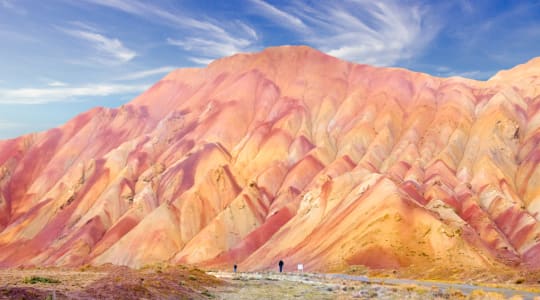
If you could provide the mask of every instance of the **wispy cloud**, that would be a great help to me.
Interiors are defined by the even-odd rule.
[[[0,120],[0,130],[10,129],[17,128],[25,127],[26,124],[15,122],[3,120]]]
[[[238,53],[252,51],[257,49],[254,45],[254,40],[249,37],[238,37],[227,35],[222,36],[206,37],[189,37],[181,39],[167,38],[167,42],[168,44],[182,48],[186,52],[192,53],[197,56],[188,57],[189,59],[197,64],[206,64],[214,59],[232,55]]]
[[[123,76],[118,78],[117,80],[133,80],[145,78],[156,75],[168,73],[176,69],[177,69],[177,67],[171,66],[165,66],[163,67],[140,71]]]
[[[64,87],[68,85],[67,83],[59,81],[52,81],[48,83],[48,86],[53,87]]]
[[[249,0],[262,9],[257,12],[272,20],[278,25],[287,29],[304,30],[303,37],[306,43],[315,46],[331,55],[357,62],[383,66],[392,65],[402,60],[408,59],[421,52],[436,35],[441,26],[430,16],[431,9],[426,5],[406,3],[393,0],[376,1],[358,0],[351,0],[343,2],[329,1],[314,2],[298,1],[287,11],[281,10],[261,0]]]
[[[175,28],[179,29],[178,35],[182,37],[170,36],[167,40],[167,44],[179,47],[192,55],[192,61],[198,64],[218,58],[240,52],[252,51],[258,49],[256,45],[258,38],[256,30],[244,22],[237,20],[218,21],[207,17],[203,17],[196,19],[189,16],[179,11],[170,12],[154,5],[134,0],[127,1],[125,0],[86,0],[86,2],[111,8],[144,18],[152,22],[160,23]]]
[[[101,31],[97,26],[89,24],[88,23],[75,20],[73,21],[66,22],[69,24],[80,29],[91,32],[99,32]]]
[[[240,38],[237,39],[229,37],[226,41],[220,40],[213,40],[202,38],[196,38],[188,38],[181,40],[177,40],[170,38],[166,39],[170,45],[174,45],[183,48],[184,50],[196,53],[205,58],[214,58],[232,55],[236,53],[241,52],[252,43],[248,40]],[[192,61],[200,60],[200,57]]]
[[[152,21],[156,21],[166,23],[177,26],[187,28],[194,28],[207,31],[210,31],[223,34],[225,30],[209,21],[205,21],[189,17],[189,16],[179,13],[172,13],[157,6],[145,3],[135,0],[86,0],[86,2],[119,10],[131,14],[147,18]]]
[[[124,63],[130,61],[137,55],[136,52],[124,46],[122,42],[115,38],[110,38],[98,33],[75,29],[60,28],[61,31],[67,34],[90,43],[92,47],[97,52],[97,56],[93,58],[95,61],[106,64]]]
[[[458,3],[459,6],[461,10],[462,11],[467,13],[470,14],[474,11],[474,9],[473,5],[470,0],[459,0]]]
[[[91,84],[87,85],[74,87],[60,87],[38,88],[1,89],[0,90],[0,104],[37,104],[72,101],[85,97],[106,96],[117,95],[129,93],[137,93],[145,90],[149,88],[149,85],[142,84],[138,85],[106,84]]]
[[[254,7],[254,13],[259,14],[270,19],[283,24],[290,28],[300,31],[304,31],[308,28],[304,22],[299,18],[266,2],[262,0],[249,0]]]
[[[189,60],[199,65],[206,65],[210,64],[213,60],[214,59],[209,59],[194,57],[188,57]]]
[[[239,28],[240,29],[246,33],[250,38],[254,40],[258,40],[258,35],[255,29],[243,22],[237,20],[235,23]]]
[[[0,0],[0,8],[1,8],[12,11],[18,14],[22,15],[26,15],[27,13],[27,11],[23,8],[17,5],[15,5],[15,1],[13,0]]]
[[[350,7],[331,6],[319,8],[315,18],[322,22],[324,27],[328,28],[325,35],[311,38],[312,42],[331,55],[358,62],[382,66],[393,65],[400,61],[413,57],[424,49],[437,33],[439,26],[434,21],[429,19],[429,8],[419,5],[408,5],[392,1],[364,1],[358,0]],[[333,26],[334,20],[342,20],[341,25]],[[354,15],[350,12],[358,12]]]

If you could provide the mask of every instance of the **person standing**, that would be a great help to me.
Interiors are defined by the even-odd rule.
[[[283,260],[280,260],[278,264],[279,266],[279,272],[282,273],[284,264]]]
[[[238,272],[237,271],[237,264],[234,264],[233,269],[234,269],[234,273]]]

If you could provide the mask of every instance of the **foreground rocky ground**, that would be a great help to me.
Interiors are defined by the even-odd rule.
[[[225,282],[198,269],[179,266],[173,267],[154,266],[135,270],[126,267],[107,266],[96,268],[91,267],[74,270],[46,269],[36,269],[20,270],[16,269],[0,270],[0,299],[207,299],[212,297],[207,288],[215,288],[225,283]]]
[[[55,269],[16,269],[0,270],[0,299],[236,299],[397,299],[540,299],[540,285],[530,283],[510,283],[494,285],[485,284],[481,285],[439,281],[429,281],[376,277],[361,275],[286,273],[281,274],[272,272],[244,273],[212,272],[207,273],[197,268],[178,266],[153,266],[135,270],[125,267],[105,266],[100,268],[88,267],[75,270]]]

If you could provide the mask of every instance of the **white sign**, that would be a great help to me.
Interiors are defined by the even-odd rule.
[[[304,268],[303,264],[298,264],[297,266],[297,270],[301,272],[302,272]]]

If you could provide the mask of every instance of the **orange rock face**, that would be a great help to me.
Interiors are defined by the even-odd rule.
[[[117,109],[98,108],[77,116],[62,127],[0,142],[0,266],[43,265],[119,264],[136,267],[157,262],[186,263],[228,268],[235,262],[244,270],[274,268],[279,259],[285,260],[285,270],[303,262],[306,270],[330,270],[360,264],[380,269],[424,265],[441,267],[464,266],[486,268],[499,264],[538,270],[540,261],[540,58],[499,74],[484,82],[458,78],[443,79],[401,69],[379,68],[345,62],[306,47],[278,47],[254,54],[241,54],[215,61],[205,69],[185,69],[174,71],[129,104]]]

